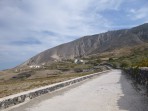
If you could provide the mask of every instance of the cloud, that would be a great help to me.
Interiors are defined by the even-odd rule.
[[[35,39],[27,38],[26,40],[16,41],[10,42],[11,45],[20,45],[18,46],[25,45],[32,45],[37,44],[37,45],[42,43],[40,41]]]
[[[131,15],[129,15],[133,17],[131,18],[134,20],[142,19],[145,19],[148,18],[148,13],[147,15],[148,11],[148,7],[143,7],[139,9],[131,9],[130,11]],[[147,20],[148,20],[148,19],[147,19]]]
[[[0,54],[1,60],[0,64],[6,63],[9,59],[13,64],[17,65],[20,61],[20,63],[42,51],[60,44],[74,40],[82,36],[89,35],[106,31],[112,29],[112,26],[118,25],[114,20],[113,22],[114,17],[110,18],[103,15],[106,11],[111,11],[110,16],[114,12],[121,12],[122,5],[124,4],[124,0],[65,0],[10,0],[0,0]],[[140,15],[144,17],[146,15]],[[135,14],[131,11],[130,13]]]
[[[126,8],[127,6],[126,10],[127,14],[126,12],[128,18],[132,21],[134,21],[139,24],[139,23],[143,23],[148,21],[148,18],[147,20],[148,16],[147,12],[148,14],[148,9],[147,4],[148,6],[148,1],[146,0],[139,0],[141,1],[135,0],[130,0],[125,3],[127,3]]]

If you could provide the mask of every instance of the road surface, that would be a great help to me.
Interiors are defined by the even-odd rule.
[[[127,80],[121,72],[121,70],[113,70],[110,72],[106,73],[94,78],[81,83],[76,84],[74,85],[55,92],[51,94],[47,94],[40,97],[34,99],[24,104],[10,110],[11,111],[148,111],[148,98],[144,96],[141,95],[134,90],[129,80]]]

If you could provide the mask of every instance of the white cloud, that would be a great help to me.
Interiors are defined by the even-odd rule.
[[[108,10],[118,10],[123,0],[66,0],[12,0],[1,0],[0,3],[0,49],[2,58],[7,60],[7,58],[13,59],[14,61],[18,59],[16,56],[19,56],[19,62],[23,61],[29,57],[39,52],[59,44],[67,42],[88,34],[92,34],[102,32],[108,30],[108,27],[113,23],[101,15],[101,12]],[[10,42],[17,42],[28,39],[40,40],[42,44],[29,44],[21,46],[15,45]],[[44,34],[45,31],[53,33],[54,34]],[[13,53],[11,57],[8,54]]]
[[[139,9],[131,9],[130,11],[130,15],[129,15],[133,20],[144,19],[148,20],[148,7],[143,7]]]

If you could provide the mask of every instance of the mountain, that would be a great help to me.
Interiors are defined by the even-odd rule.
[[[33,57],[22,64],[20,66],[34,65],[38,65],[50,63],[53,61],[67,59],[72,59],[76,57],[80,57],[87,56],[94,54],[98,54],[106,52],[124,48],[127,47],[134,47],[134,46],[143,44],[148,43],[148,23],[145,23],[145,24],[129,29],[118,30],[105,32],[106,33],[97,34],[80,38],[71,42],[60,45],[44,51]]]

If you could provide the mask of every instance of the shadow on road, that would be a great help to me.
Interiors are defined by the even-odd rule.
[[[119,83],[120,81],[122,92],[123,92],[123,96],[121,96],[117,102],[118,106],[120,110],[133,111],[148,111],[148,97],[144,96],[143,96],[134,89],[131,83],[131,80],[127,79],[125,75],[124,76],[124,72],[122,72],[122,74]]]

